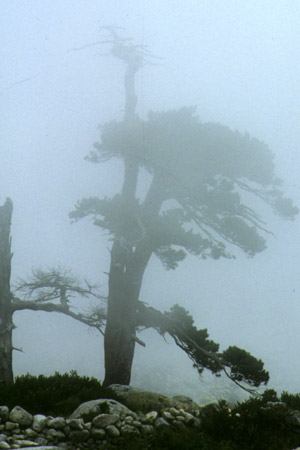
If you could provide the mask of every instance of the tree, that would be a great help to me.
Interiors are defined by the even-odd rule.
[[[37,269],[32,271],[32,276],[27,280],[19,280],[14,293],[11,290],[10,282],[12,257],[10,231],[13,206],[11,199],[7,199],[4,205],[0,207],[0,381],[13,381],[13,350],[21,350],[14,347],[12,340],[12,333],[15,326],[13,322],[13,316],[15,312],[25,310],[52,312],[62,313],[80,322],[97,329],[103,334],[102,327],[106,314],[101,308],[97,308],[97,311],[91,314],[74,313],[70,300],[74,295],[86,298],[92,297],[101,298],[95,286],[91,285],[87,280],[83,282],[77,277],[67,270],[56,268],[47,270]],[[23,295],[20,299],[16,294]]]
[[[112,37],[102,42],[112,44],[112,54],[126,64],[125,85],[126,100],[124,120],[115,120],[101,126],[101,140],[86,158],[95,164],[114,157],[119,158],[124,162],[124,179],[121,193],[111,198],[85,198],[78,202],[70,216],[75,221],[87,216],[92,216],[95,225],[107,231],[112,238],[111,256],[108,287],[108,305],[104,344],[105,350],[105,386],[114,383],[129,384],[141,303],[139,297],[144,273],[150,258],[155,253],[166,269],[174,269],[189,254],[196,255],[204,259],[235,258],[234,247],[240,248],[251,257],[267,248],[265,236],[269,232],[262,218],[251,206],[251,197],[256,197],[270,206],[274,212],[288,219],[293,219],[298,211],[290,199],[285,198],[280,187],[283,182],[274,175],[273,154],[265,143],[218,124],[201,122],[194,108],[182,108],[178,110],[149,113],[146,119],[139,118],[135,112],[137,98],[134,89],[134,79],[137,72],[146,62],[147,54],[128,40],[122,40],[113,29],[109,29]],[[151,177],[151,183],[145,198],[138,197],[138,177],[145,169]],[[234,371],[236,360],[242,360],[244,356],[232,347],[223,356]],[[198,363],[212,370],[215,348],[210,348],[209,362]],[[180,341],[177,336],[177,342],[187,350],[190,343]]]

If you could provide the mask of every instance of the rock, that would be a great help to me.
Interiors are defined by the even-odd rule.
[[[163,418],[162,417],[158,417],[155,421],[154,423],[155,427],[160,428],[158,429],[165,428],[170,428],[170,424]]]
[[[173,396],[170,400],[171,406],[177,409],[182,409],[190,413],[194,414],[199,413],[200,407],[197,403],[196,403],[189,397],[181,395]]]
[[[104,430],[100,428],[91,428],[91,436],[95,439],[104,439],[106,435],[105,430]]]
[[[6,431],[10,431],[15,430],[19,428],[19,424],[18,423],[10,422],[6,422],[5,425],[5,429]]]
[[[158,414],[158,412],[156,411],[152,411],[148,413],[145,416],[145,421],[149,423],[153,423],[156,418],[157,418]]]
[[[17,423],[23,426],[29,426],[31,425],[33,420],[33,416],[21,407],[19,406],[15,406],[11,411],[9,415],[10,422],[11,421]]]
[[[115,414],[101,414],[93,418],[92,422],[95,427],[102,428],[106,427],[106,426],[115,424],[119,419],[119,415]]]
[[[52,438],[52,440],[64,440],[66,439],[65,435],[62,431],[54,429],[55,428],[51,428],[46,431],[47,437]]]
[[[9,408],[6,406],[0,406],[0,418],[4,421],[6,421],[8,419],[9,415]]]
[[[32,429],[37,432],[41,432],[44,428],[47,422],[47,417],[41,414],[38,414],[33,416],[33,420]]]
[[[61,447],[53,446],[39,446],[35,447],[25,447],[18,449],[21,450],[62,450],[62,448]]]
[[[8,443],[4,441],[0,441],[0,449],[9,449],[11,448],[9,444]]]
[[[43,438],[45,437],[39,436],[35,439],[35,442],[39,444],[39,446],[46,446],[48,442],[47,439]]]
[[[47,421],[47,425],[49,428],[53,428],[57,430],[63,430],[66,424],[66,420],[62,417],[59,417],[58,415],[58,417],[51,419]]]
[[[88,440],[90,435],[90,434],[88,430],[82,429],[84,430],[77,430],[71,431],[69,436],[72,441],[79,442],[84,442]]]
[[[109,436],[114,437],[118,437],[120,436],[120,432],[114,425],[110,425],[105,428],[105,429],[107,432]]]
[[[124,401],[128,407],[128,408],[145,413],[154,410],[160,411],[164,409],[169,406],[172,406],[169,398],[161,394],[149,391],[145,391],[131,386],[127,386],[115,384],[109,386],[110,389],[119,397],[120,401]]]
[[[0,442],[5,441],[7,440],[7,436],[4,434],[0,434]]]
[[[37,432],[36,432],[30,428],[28,428],[25,430],[25,434],[27,438],[36,438],[37,436]]]
[[[170,420],[174,420],[174,416],[168,411],[163,411],[162,415],[164,419],[165,418],[167,420],[172,421]]]
[[[28,440],[19,440],[15,442],[20,445],[22,447],[36,447],[34,448],[38,447],[38,444],[35,442]]]
[[[122,435],[136,435],[140,434],[139,430],[133,426],[128,424],[125,424],[127,425],[122,426],[120,431]]]
[[[91,421],[96,416],[103,413],[120,415],[122,413],[125,415],[133,414],[133,412],[119,402],[115,400],[107,399],[100,399],[98,400],[94,400],[83,403],[70,415],[70,418],[82,418],[86,422]]]
[[[83,419],[77,419],[71,418],[73,419],[67,419],[66,422],[70,429],[75,430],[83,430],[84,426],[84,422]]]

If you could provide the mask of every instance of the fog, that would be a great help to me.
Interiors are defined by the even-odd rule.
[[[136,74],[137,113],[144,118],[149,110],[165,110],[195,105],[202,122],[218,122],[265,141],[275,154],[276,173],[284,180],[284,191],[299,206],[300,129],[299,122],[300,96],[300,6],[298,0],[286,2],[270,0],[246,2],[235,0],[223,2],[208,0],[122,1],[60,0],[11,0],[1,5],[1,125],[0,204],[9,196],[14,204],[12,231],[13,267],[12,282],[29,274],[32,267],[65,266],[99,284],[104,296],[107,292],[107,273],[109,265],[108,237],[87,219],[71,225],[68,214],[81,197],[113,195],[119,191],[122,183],[122,164],[115,160],[98,166],[83,160],[95,142],[100,139],[99,124],[124,117],[124,65],[109,54],[109,45],[88,45],[103,40],[107,36],[101,27],[110,25],[121,26],[120,35],[132,38],[135,44],[147,46],[156,64],[146,65]],[[274,216],[267,207],[257,203],[274,235],[267,236],[268,249],[250,259],[237,249],[237,260],[205,260],[190,256],[174,271],[165,271],[158,260],[152,257],[144,277],[141,299],[163,311],[178,302],[191,312],[198,328],[208,328],[210,335],[223,349],[232,344],[244,348],[263,360],[271,378],[269,384],[279,390],[299,391],[300,356],[300,262],[299,217],[293,223]],[[76,369],[78,373],[103,379],[103,337],[83,325],[60,315],[26,311],[15,314],[14,346],[23,348],[24,353],[14,352],[14,373],[48,374]],[[146,343],[146,348],[137,346],[131,384],[197,396],[212,384],[201,381],[186,356],[172,342],[147,331],[140,336]],[[88,303],[80,302],[76,308],[88,310]],[[141,179],[141,190],[147,186],[148,178]]]

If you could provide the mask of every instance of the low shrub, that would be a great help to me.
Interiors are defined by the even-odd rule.
[[[115,398],[114,393],[109,389],[102,387],[100,382],[94,378],[84,377],[79,376],[76,371],[71,371],[70,373],[60,374],[56,372],[54,375],[47,377],[43,375],[35,376],[28,374],[17,377],[13,383],[4,382],[0,384],[0,405],[6,405],[11,408],[18,404],[32,414],[38,413],[55,416],[61,415],[66,416],[70,414],[82,403],[86,401],[102,398]]]

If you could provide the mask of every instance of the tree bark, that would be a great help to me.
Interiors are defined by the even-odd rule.
[[[0,207],[0,381],[13,381],[12,354],[13,350],[12,341],[12,331],[14,327],[12,317],[13,319],[12,301],[10,289],[11,263],[12,254],[11,251],[11,242],[10,231],[13,206],[11,200],[7,199],[4,205]]]
[[[136,317],[139,301],[139,296],[144,273],[152,253],[153,249],[151,239],[147,234],[134,244],[128,245],[122,244],[120,240],[115,239],[111,252],[111,260],[109,276],[109,286],[107,320],[105,332],[104,346],[105,348],[105,378],[103,384],[108,387],[111,384],[118,384],[129,385],[131,376],[131,370],[134,354],[136,338]],[[154,178],[151,185],[143,205],[147,213],[147,218],[158,214],[163,200],[163,196],[159,178]]]

